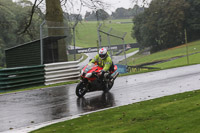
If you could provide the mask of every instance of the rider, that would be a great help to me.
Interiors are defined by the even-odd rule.
[[[95,63],[93,64],[97,63],[98,66],[104,68],[101,70],[101,74],[100,79],[103,79],[105,73],[109,71],[113,71],[114,70],[114,66],[111,58],[108,53],[106,48],[102,48],[98,51],[100,52],[93,58],[95,59],[93,59],[88,63]]]

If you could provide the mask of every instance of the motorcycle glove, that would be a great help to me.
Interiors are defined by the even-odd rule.
[[[101,71],[100,79],[103,79],[105,72],[106,71],[102,70]]]

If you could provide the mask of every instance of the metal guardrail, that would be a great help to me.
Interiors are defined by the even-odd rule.
[[[40,85],[44,85],[45,78],[44,77],[44,65],[39,65],[39,66],[21,67],[11,68],[1,69],[0,72],[0,89],[8,89],[13,88],[11,89],[23,88],[33,86]]]
[[[80,70],[78,65],[79,61],[73,61],[71,62],[66,62],[54,63],[36,66],[20,67],[12,68],[0,69],[0,89],[13,89],[24,88],[41,85],[47,85],[64,82],[75,80],[79,79],[80,75]]]
[[[45,68],[44,66],[45,72],[45,85],[48,85],[58,83],[70,81],[79,79],[80,75],[80,70],[78,65],[79,61],[74,61],[70,62],[63,62],[57,63],[45,64]]]

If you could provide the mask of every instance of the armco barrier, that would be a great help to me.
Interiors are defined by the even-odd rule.
[[[0,89],[13,89],[31,87],[29,86],[47,85],[64,82],[75,80],[76,80],[79,78],[80,74],[80,70],[78,65],[79,61],[74,61],[70,62],[66,62],[54,63],[36,66],[22,67],[12,68],[0,69]]]
[[[48,85],[58,83],[65,82],[69,81],[76,80],[79,78],[80,74],[80,70],[78,65],[79,61],[73,61],[71,62],[61,62],[57,63],[45,64],[45,85]]]
[[[14,89],[19,88],[23,88],[33,86],[40,85],[44,85],[45,78],[44,77],[44,65],[40,65],[38,66],[22,67],[12,68],[0,69],[0,89],[8,89],[12,88]]]

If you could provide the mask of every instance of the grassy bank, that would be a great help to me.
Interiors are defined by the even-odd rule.
[[[74,56],[75,55],[72,54],[68,55],[68,61],[74,61]],[[76,54],[76,60],[78,60],[83,56],[85,55],[83,54]]]
[[[83,22],[78,24],[78,26],[76,28],[76,46],[83,47],[95,47],[97,46],[97,42],[98,38],[97,31],[98,25],[97,21],[85,21]],[[133,23],[122,24],[118,22],[131,22],[131,19],[127,19],[123,20],[123,19],[121,20],[117,20],[107,21],[103,22],[103,25],[107,27],[112,28],[117,31],[121,32],[127,32],[127,35],[125,37],[125,43],[133,43],[137,41],[131,37],[131,32],[133,25]],[[102,38],[102,41],[107,41],[107,38]],[[120,34],[117,32],[116,32],[116,34]],[[112,39],[111,42],[112,44]]]
[[[169,58],[180,56],[187,55],[186,50],[186,45],[182,45],[177,47],[176,47],[166,50],[154,53],[155,54],[147,55],[143,55],[140,53],[137,54],[133,56],[128,58],[128,65],[137,65],[150,62],[162,60],[171,59]],[[180,66],[185,65],[187,65],[187,61],[186,57],[184,57],[171,61],[164,63],[166,64],[161,63],[163,64],[154,65],[153,67],[160,67],[163,69]],[[190,54],[200,52],[200,41],[196,41],[188,44],[188,54]],[[200,58],[200,54],[194,54],[196,55],[191,55],[189,56],[190,64],[195,64],[200,63],[200,60],[197,59]],[[122,63],[123,65],[123,62]]]
[[[131,132],[129,133],[136,132],[149,132],[153,133],[162,132],[180,132],[178,133],[186,132],[190,132],[195,133],[199,132],[200,128],[200,119],[199,115],[200,111],[200,91],[191,91],[193,92],[188,92],[171,96],[168,96],[152,100],[142,102],[120,107],[115,108],[104,111],[94,113],[83,116],[79,118],[59,123],[43,128],[33,132],[34,133],[38,133],[57,132],[61,133],[68,132],[72,133],[74,132],[78,133],[79,132],[83,133],[104,132],[112,132],[116,133]]]
[[[152,67],[157,67],[163,69],[171,68],[181,66],[196,64],[199,64],[200,62],[200,53],[196,53],[198,54],[190,55],[189,58],[189,63],[188,65],[187,56],[180,58],[179,58],[175,60],[169,61],[167,62],[154,65],[149,66]]]
[[[126,53],[127,54],[134,52],[140,49],[138,48],[134,48],[127,50]],[[124,55],[124,52],[123,52],[119,55]]]

